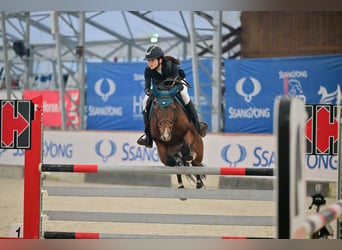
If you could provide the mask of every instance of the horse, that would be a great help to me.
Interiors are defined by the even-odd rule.
[[[159,156],[162,163],[167,166],[202,166],[203,154],[204,149],[202,137],[198,133],[194,126],[190,121],[185,111],[181,99],[176,95],[182,90],[182,84],[187,84],[186,82],[175,79],[166,79],[164,82],[160,83],[157,88],[154,84],[152,87],[153,98],[151,107],[150,128],[151,136],[156,145]],[[199,189],[204,187],[203,179],[206,175],[196,175],[196,182],[192,175],[188,175],[187,178],[196,183],[196,188]],[[182,176],[177,174],[178,188],[184,188]],[[171,85],[166,83],[172,81]]]

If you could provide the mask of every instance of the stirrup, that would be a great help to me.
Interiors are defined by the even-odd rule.
[[[148,148],[152,148],[153,143],[152,139],[148,139],[148,136],[145,134],[143,134],[137,141],[138,144],[144,146],[146,146]]]
[[[203,137],[207,136],[206,135],[206,131],[208,127],[208,125],[207,124],[203,122],[199,122],[200,126],[199,131],[200,129],[200,133],[199,134]]]

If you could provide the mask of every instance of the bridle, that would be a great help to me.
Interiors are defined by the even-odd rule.
[[[164,132],[162,131],[162,127],[164,124],[168,124],[170,128],[171,132],[176,119],[176,113],[177,107],[175,104],[173,110],[172,108],[173,114],[173,115],[172,119],[163,119],[158,122],[158,127],[160,132]],[[153,113],[154,111],[155,116],[157,116],[157,112],[156,108],[153,108]],[[158,105],[160,108],[164,108],[154,102],[154,106]],[[170,97],[168,98],[172,98],[172,99],[174,98]],[[173,102],[174,104],[174,99]]]
[[[157,101],[161,99],[165,98],[166,101],[170,101],[171,98],[173,104],[174,104],[173,112],[173,116],[172,120],[170,119],[163,119],[158,122],[158,127],[161,134],[163,132],[161,127],[165,124],[168,124],[170,128],[171,132],[176,119],[176,114],[177,106],[175,103],[175,97],[168,96],[164,96],[162,97],[157,97],[153,102],[153,106],[157,105],[161,108],[165,108],[159,105]],[[189,83],[184,80],[179,80],[178,77],[174,77],[176,78],[168,78],[158,84],[159,85],[165,86],[166,91],[167,90],[171,90],[177,83],[180,84],[185,85],[189,87],[191,87]],[[153,108],[154,114],[157,115],[156,108]],[[166,82],[169,82],[172,81],[172,83],[167,85],[163,84]],[[166,104],[167,106],[165,107],[167,107],[172,104]]]

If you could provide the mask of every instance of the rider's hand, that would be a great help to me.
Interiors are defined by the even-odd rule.
[[[152,95],[152,89],[148,88],[144,88],[146,89],[144,90],[146,95],[148,96]]]

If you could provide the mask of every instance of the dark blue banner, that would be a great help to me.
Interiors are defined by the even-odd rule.
[[[252,59],[243,59],[237,60],[227,59],[224,61],[226,74],[225,103],[225,124],[224,131],[235,133],[273,133],[273,108],[275,97],[285,95],[301,98],[307,104],[336,104],[338,95],[341,93],[340,86],[342,82],[342,55],[326,55],[324,56],[288,57],[280,58]]]
[[[142,101],[145,95],[144,90],[144,70],[147,65],[146,62],[138,62],[136,63],[87,63],[87,89],[86,93],[87,115],[87,129],[94,130],[143,130],[142,105]],[[205,101],[211,99],[211,82],[210,78],[211,72],[211,60],[203,60],[199,69],[199,75],[201,90],[201,112],[205,121],[211,124],[211,113],[210,104]],[[191,59],[181,63],[181,68],[186,72],[186,80],[193,86],[192,67]],[[195,104],[194,95],[194,89],[192,86],[189,90],[190,95]],[[208,69],[207,73],[202,68]]]

